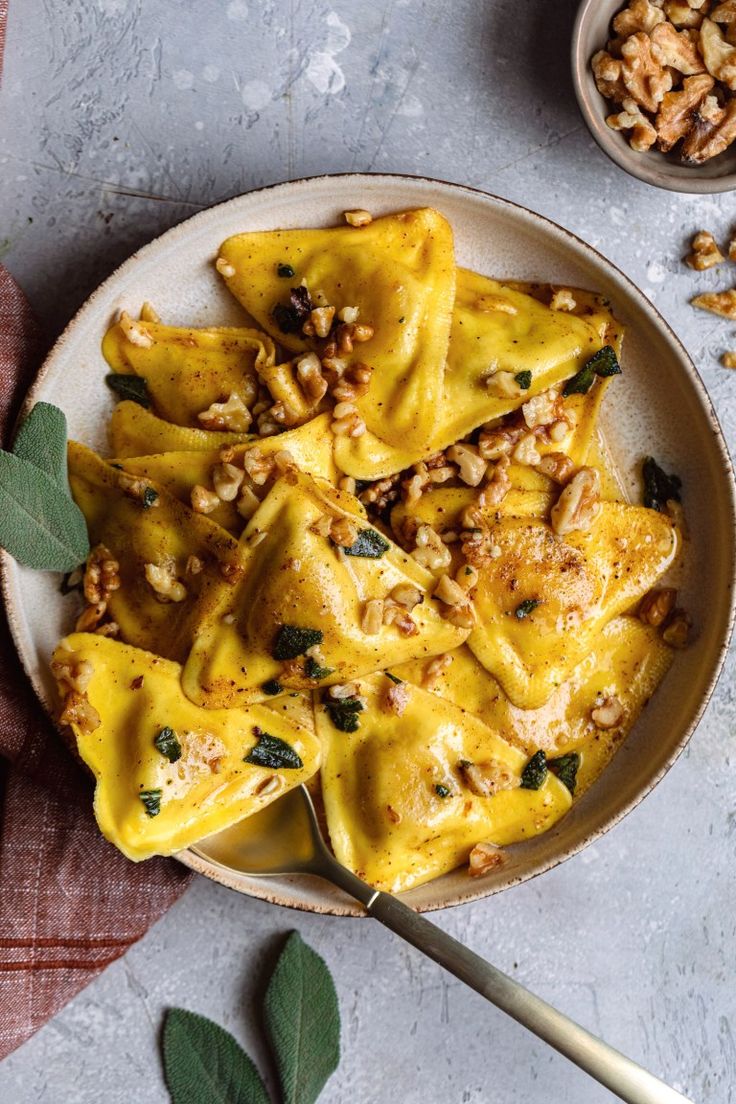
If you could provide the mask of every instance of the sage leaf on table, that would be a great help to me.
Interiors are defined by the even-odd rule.
[[[304,943],[297,932],[292,932],[288,938],[267,988],[264,1005],[266,1031],[275,1057],[281,1086],[283,1104],[314,1104],[328,1079],[338,1066],[340,1055],[340,1021],[336,991],[331,975],[323,959]]]
[[[173,1104],[269,1104],[269,1099],[261,1078],[253,1062],[231,1035],[206,1017],[176,1007],[167,1012],[163,1034],[163,1047],[165,1078]]]
[[[21,564],[41,570],[70,571],[86,559],[90,548],[84,516],[68,494],[62,491],[58,483],[34,464],[11,453],[0,452],[0,545]]]
[[[66,418],[62,411],[54,405],[43,402],[37,402],[22,423],[16,435],[12,451],[15,456],[34,465],[50,477],[67,494],[69,493],[66,456],[67,430]]]

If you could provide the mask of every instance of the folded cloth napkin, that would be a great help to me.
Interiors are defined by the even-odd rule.
[[[0,1060],[19,1045],[144,933],[184,891],[190,875],[173,860],[155,859],[137,865],[128,861],[99,835],[92,813],[92,783],[64,746],[37,701],[18,659],[4,615],[0,610],[0,753],[9,763],[0,762]],[[27,388],[38,361],[39,343],[28,303],[9,274],[0,265],[0,436],[6,448],[18,401]],[[4,2],[0,0],[0,48]]]

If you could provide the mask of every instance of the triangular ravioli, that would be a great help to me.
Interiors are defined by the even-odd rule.
[[[238,543],[218,525],[188,508],[161,488],[150,484],[152,505],[146,506],[146,498],[129,486],[134,477],[106,462],[81,444],[69,442],[69,478],[73,496],[86,518],[91,545],[103,544],[118,562],[121,586],[109,595],[108,610],[126,642],[173,659],[183,659],[187,654],[190,638],[190,620],[201,596],[224,577],[222,572],[237,564]],[[146,575],[147,563],[160,567],[183,587],[186,596],[176,601],[168,601],[153,588]],[[192,571],[192,557],[199,561]]]
[[[278,481],[250,521],[241,539],[242,580],[236,587],[221,586],[214,602],[204,610],[184,672],[184,692],[202,705],[223,706],[263,697],[263,684],[275,679],[286,688],[307,688],[345,682],[393,662],[439,653],[462,642],[468,634],[441,616],[441,605],[429,597],[435,579],[399,548],[370,528],[355,497],[294,472]],[[371,635],[363,627],[367,603],[373,599],[388,599],[398,584],[411,584],[422,600],[409,613],[414,626],[408,634],[395,623],[384,623]],[[347,519],[356,524],[361,544],[372,545],[378,556],[347,553],[319,530],[324,519]],[[312,665],[329,671],[315,678],[308,673],[305,651],[316,644],[319,654]],[[307,629],[312,641],[296,651],[289,641]]]
[[[211,451],[230,445],[244,443],[254,440],[252,434],[200,429],[176,425],[163,419],[134,401],[123,400],[114,407],[108,427],[108,436],[113,456],[123,458],[174,452],[201,451]]]
[[[326,229],[262,231],[238,234],[226,240],[220,248],[220,272],[224,270],[227,286],[259,325],[284,347],[299,353],[308,347],[297,325],[297,332],[284,332],[274,319],[274,308],[288,304],[290,288],[304,283],[314,298],[338,309],[358,306],[360,322],[374,328],[373,337],[347,355],[348,361],[368,363],[374,370],[368,393],[356,402],[370,435],[391,448],[412,448],[419,455],[426,451],[445,413],[440,406],[455,286],[453,240],[450,225],[437,211],[427,208],[377,218],[365,227],[340,226]],[[338,444],[338,464],[344,471],[353,470],[346,460],[360,438],[346,438]],[[295,274],[285,279],[278,274],[288,264]]]
[[[167,326],[159,322],[141,321],[135,323],[134,340],[129,339],[126,326],[117,321],[107,330],[102,345],[103,354],[114,373],[133,374],[144,379],[156,414],[177,425],[199,427],[198,414],[233,395],[240,397],[246,407],[252,406],[258,392],[258,373],[265,367],[274,363],[275,352],[273,343],[267,335],[252,329],[217,327],[202,329]]]
[[[555,690],[547,702],[538,709],[521,709],[511,704],[496,680],[479,662],[466,644],[449,654],[449,661],[434,674],[429,668],[433,661],[416,660],[391,669],[393,674],[426,689],[480,717],[508,742],[530,755],[541,747],[550,759],[576,751],[580,756],[575,791],[576,799],[593,783],[630,731],[639,715],[671,664],[674,652],[663,642],[659,632],[635,617],[621,615],[609,622],[567,680]],[[597,728],[591,718],[592,711],[601,701],[613,697],[619,701],[623,710],[621,720],[612,728]]]
[[[335,484],[337,480],[337,470],[334,464],[329,416],[325,414],[313,419],[308,425],[270,437],[253,439],[246,444],[227,446],[232,458],[227,462],[242,470],[244,453],[256,453],[265,457],[286,450],[301,470]],[[190,504],[192,491],[195,486],[211,487],[213,482],[213,470],[221,464],[221,450],[209,451],[169,452],[161,454],[126,458],[121,461],[124,470],[146,477],[186,504]],[[246,520],[239,510],[237,497],[230,501],[222,501],[207,515],[210,519],[237,536],[242,530]],[[264,485],[252,485],[253,494],[262,499],[272,483],[269,479]]]
[[[85,664],[92,669],[84,694],[100,720],[98,726],[72,724],[78,752],[96,778],[94,809],[100,830],[107,839],[134,861],[176,852],[255,813],[313,775],[320,765],[321,749],[312,724],[306,727],[285,716],[281,709],[258,705],[236,710],[202,710],[181,693],[179,666],[158,656],[98,635],[77,633],[61,641],[53,656],[56,673]],[[276,739],[276,744],[263,739],[264,734]],[[66,689],[62,676],[60,687],[63,696]],[[276,758],[268,760],[269,749]]]
[[[559,539],[545,521],[531,517],[504,516],[488,530],[493,556],[482,546],[467,555],[480,574],[473,598],[479,622],[468,639],[469,646],[486,669],[497,678],[512,703],[525,710],[541,707],[588,653],[606,623],[629,608],[648,591],[675,561],[680,545],[678,530],[668,516],[647,509],[606,501],[588,531],[574,531]]]
[[[400,716],[386,708],[386,696],[394,685],[385,675],[375,675],[357,684],[365,709],[358,714],[359,727],[350,733],[335,728],[325,707],[317,708],[317,730],[323,742],[322,790],[331,842],[338,860],[373,886],[393,892],[403,891],[446,873],[466,861],[472,847],[483,840],[503,846],[544,832],[571,807],[570,792],[550,773],[539,790],[519,788],[519,779],[528,757],[505,741],[478,718],[415,686],[404,685],[408,699]],[[491,796],[481,796],[470,787],[462,764],[474,765],[498,780],[498,791]]]

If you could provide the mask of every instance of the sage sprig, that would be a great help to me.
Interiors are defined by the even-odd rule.
[[[323,959],[304,943],[297,932],[291,932],[280,955],[266,990],[263,1009],[266,1033],[273,1052],[281,1089],[280,1104],[315,1104],[327,1081],[338,1065],[340,1054],[340,1024],[338,1003],[333,980]],[[174,1007],[166,1013],[162,1040],[165,1078],[173,1104],[270,1104],[270,1098],[255,1064],[231,1035],[206,1017]]]
[[[41,570],[70,571],[84,561],[90,551],[85,518],[69,494],[66,460],[66,418],[54,405],[38,402],[19,428],[12,452],[0,451],[0,545],[21,564]]]

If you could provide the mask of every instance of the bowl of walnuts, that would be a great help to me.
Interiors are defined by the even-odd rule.
[[[596,142],[614,162],[634,176],[653,186],[688,193],[715,193],[736,189],[736,0],[628,0],[582,0],[573,30],[572,53],[573,80],[580,109]]]

